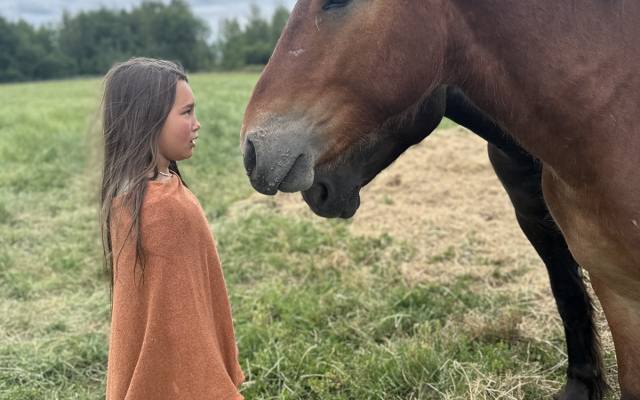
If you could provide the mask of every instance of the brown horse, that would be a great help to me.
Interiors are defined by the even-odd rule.
[[[413,118],[435,90],[443,85],[457,85],[530,153],[543,162],[542,185],[545,200],[578,263],[589,271],[592,283],[605,311],[615,344],[623,400],[640,400],[640,174],[636,173],[640,158],[640,131],[631,117],[640,106],[640,22],[640,2],[618,0],[551,1],[471,0],[299,0],[270,61],[256,87],[246,113],[242,131],[242,146],[253,187],[264,193],[313,190],[315,170],[331,171],[346,157],[352,158],[378,141],[385,128]]]

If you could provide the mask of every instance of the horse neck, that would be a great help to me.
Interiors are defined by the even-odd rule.
[[[502,0],[482,1],[455,0],[450,3],[455,8],[445,63],[448,74],[444,82],[461,87],[471,100],[490,115],[514,137],[526,150],[557,170],[574,165],[578,161],[567,156],[567,148],[577,157],[590,150],[588,144],[594,141],[585,134],[595,135],[591,116],[610,111],[619,101],[620,68],[612,63],[627,48],[610,44],[623,42],[629,37],[628,15],[622,16],[619,2],[583,1],[578,8],[573,2]],[[636,16],[640,15],[638,6],[631,5]],[[605,124],[595,131],[603,131],[610,127]],[[621,29],[610,29],[618,23]]]

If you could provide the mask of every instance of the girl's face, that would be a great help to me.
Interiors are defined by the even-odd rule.
[[[195,147],[195,140],[198,136],[198,132],[200,125],[196,117],[195,110],[195,100],[191,89],[188,83],[183,80],[179,80],[176,87],[176,96],[174,104],[165,122],[160,134],[159,143],[159,152],[165,159],[169,160],[178,161],[190,158]]]

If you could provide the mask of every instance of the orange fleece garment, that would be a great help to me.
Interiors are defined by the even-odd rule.
[[[125,241],[131,221],[130,214],[121,206],[121,195],[114,198],[111,226],[112,247],[115,261],[122,246],[122,252],[114,269],[113,311],[108,356],[106,400],[243,400],[238,388],[245,378],[239,364],[231,311],[224,279],[214,239],[204,212],[198,200],[174,173],[168,181],[148,181],[140,218],[143,246],[147,259],[142,283],[140,263],[135,269],[135,286],[134,279],[135,242],[133,231]]]

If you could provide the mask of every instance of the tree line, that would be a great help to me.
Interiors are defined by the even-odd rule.
[[[167,59],[179,62],[190,72],[224,69],[237,69],[252,65],[264,65],[268,60],[280,34],[289,16],[289,11],[284,7],[278,7],[270,18],[263,17],[259,6],[251,5],[247,24],[241,24],[236,18],[222,21],[217,41],[209,42],[210,31],[207,22],[195,15],[185,0],[173,0],[167,4],[157,1],[145,1],[131,10],[116,10],[103,8],[71,15],[65,11],[61,23],[55,26],[35,27],[24,21],[11,22],[0,16],[0,82],[9,82],[63,78],[75,76],[104,74],[114,63],[136,56],[142,56]]]

